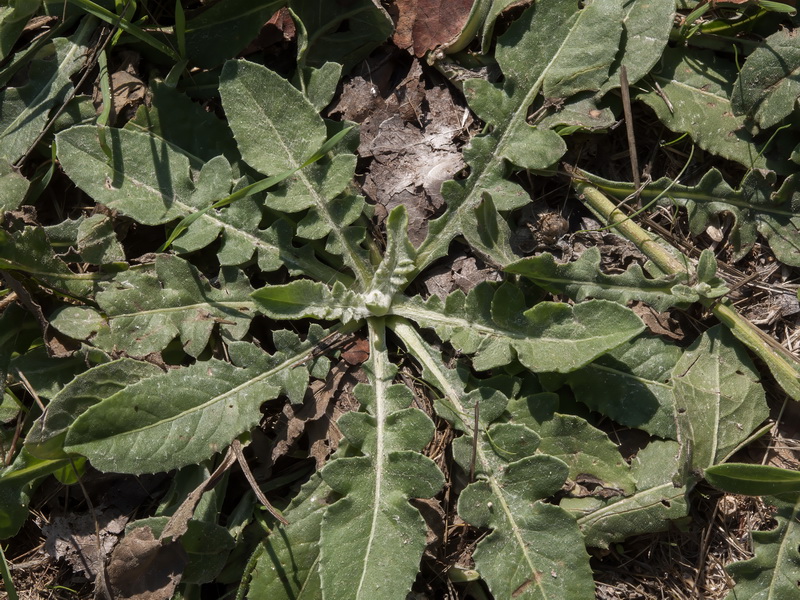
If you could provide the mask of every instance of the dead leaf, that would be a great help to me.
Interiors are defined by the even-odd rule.
[[[116,546],[107,570],[109,586],[115,600],[168,600],[172,598],[189,559],[179,542],[163,543],[154,537],[151,529],[146,526],[134,529]]]
[[[54,517],[50,522],[43,525],[41,529],[45,539],[45,550],[49,556],[66,561],[76,573],[82,573],[89,579],[94,579],[102,568],[107,558],[111,553],[129,518],[117,509],[110,509],[106,507],[98,507],[95,512],[99,530],[99,541],[95,527],[95,519],[92,514],[86,513],[79,514],[75,513]]]
[[[397,86],[383,103],[375,101],[373,112],[364,118],[361,130],[361,141],[358,151],[362,158],[372,159],[365,177],[363,188],[368,196],[388,211],[401,204],[405,206],[409,215],[409,238],[416,246],[426,237],[428,220],[443,208],[444,201],[441,195],[442,182],[452,179],[465,165],[459,151],[459,139],[471,122],[465,109],[456,104],[449,89],[445,85],[427,87],[420,63],[415,60],[406,78]],[[340,101],[346,103],[345,90]]]
[[[396,45],[403,49],[412,48],[415,56],[421,57],[427,52],[441,46],[446,46],[458,37],[467,22],[474,0],[397,0],[398,19],[393,40]]]

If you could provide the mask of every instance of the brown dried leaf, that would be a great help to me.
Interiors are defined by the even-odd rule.
[[[412,48],[415,56],[420,57],[429,51],[453,41],[459,36],[468,19],[474,0],[397,0],[398,19],[393,40],[398,47],[405,49]]]
[[[129,518],[117,509],[108,510],[101,507],[95,512],[99,530],[99,541],[95,527],[95,516],[87,513],[53,517],[50,522],[42,526],[42,532],[45,537],[45,550],[48,555],[56,559],[64,559],[76,573],[84,573],[88,579],[94,579],[99,572],[117,542],[118,537],[124,530]]]
[[[116,546],[107,570],[109,586],[115,600],[168,600],[172,598],[189,559],[179,542],[164,543],[154,538],[151,528],[145,526],[133,530]]]

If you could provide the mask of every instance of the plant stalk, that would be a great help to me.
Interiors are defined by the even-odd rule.
[[[795,357],[777,342],[739,314],[728,299],[717,300],[705,298],[700,302],[716,316],[718,320],[726,325],[737,338],[766,363],[776,380],[788,395],[800,402],[800,364]],[[653,239],[649,234],[614,205],[600,190],[584,181],[573,179],[573,185],[581,200],[597,215],[633,243],[664,272],[674,274],[684,273],[689,275],[689,259],[675,250],[683,261]]]

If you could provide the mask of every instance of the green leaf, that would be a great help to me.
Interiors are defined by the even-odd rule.
[[[670,521],[685,516],[688,512],[687,487],[674,487],[672,479],[680,467],[678,463],[678,443],[670,441],[654,441],[638,453],[632,464],[632,473],[637,482],[637,489],[635,493],[623,498],[615,499],[601,507],[593,506],[584,511],[579,509],[575,511],[579,514],[578,523],[585,537],[585,544],[606,549],[612,543],[634,535],[660,532],[670,527]]]
[[[56,394],[46,408],[45,412],[35,423],[25,440],[25,448],[33,455],[42,459],[55,459],[64,457],[63,447],[67,429],[73,421],[90,407],[101,402],[129,385],[163,372],[154,364],[123,358],[94,367],[78,375]]]
[[[189,158],[164,139],[140,131],[110,129],[105,132],[113,155],[108,159],[99,144],[96,127],[78,125],[57,135],[59,162],[69,177],[92,198],[145,225],[161,225],[178,218],[199,213],[214,201],[229,197],[233,183],[231,171],[221,174],[227,168],[224,157],[218,157],[204,165],[196,184],[191,177]],[[186,250],[196,250],[222,236],[219,258],[222,265],[237,265],[248,262],[257,251],[259,267],[268,272],[285,265],[293,272],[308,273],[325,280],[336,279],[337,271],[320,263],[307,250],[297,249],[292,246],[287,224],[279,221],[266,230],[259,229],[261,214],[259,204],[251,198],[242,198],[222,210],[207,210],[193,222],[178,244]]]
[[[725,598],[731,600],[738,598],[791,598],[797,595],[797,582],[800,578],[800,528],[797,523],[800,512],[800,496],[790,495],[786,497],[769,497],[765,499],[778,509],[772,516],[777,522],[777,526],[769,531],[751,531],[755,554],[754,558],[729,565],[727,569],[736,581],[736,586]]]
[[[386,221],[387,245],[383,259],[375,272],[370,289],[364,297],[364,304],[374,315],[381,316],[388,312],[394,296],[401,288],[407,284],[407,276],[414,271],[416,252],[408,237],[408,218],[405,207],[401,205],[391,211]]]
[[[530,396],[510,399],[507,408],[513,422],[524,425],[539,435],[540,441],[538,448],[539,452],[552,456],[564,462],[569,468],[569,477],[574,480],[581,475],[590,474],[602,482],[603,487],[626,493],[633,493],[635,486],[629,467],[621,455],[617,447],[604,432],[592,426],[583,418],[573,415],[560,414],[553,411],[541,411],[543,393]]]
[[[286,0],[228,0],[206,6],[196,14],[188,17],[185,29],[186,57],[198,66],[208,69],[219,65],[226,59],[234,57],[256,38],[260,30],[274,12],[286,4]]]
[[[149,104],[143,105],[137,110],[136,116],[125,124],[126,129],[145,132],[156,138],[162,139],[188,156],[193,168],[200,168],[206,162],[217,156],[222,154],[232,163],[239,158],[232,132],[225,121],[219,118],[212,112],[205,110],[201,104],[192,101],[188,96],[155,79],[150,85],[148,92]],[[208,12],[212,11],[218,6],[230,6],[230,1],[212,6]]]
[[[277,286],[268,286],[255,291],[251,296],[256,301],[259,311],[275,319],[285,319],[316,318],[328,320],[340,320],[345,323],[366,318],[370,313],[364,303],[363,297],[337,282],[331,289],[320,283],[304,280],[297,280],[288,284]]]
[[[800,96],[800,46],[798,46],[796,32],[788,29],[782,29],[767,37],[747,58],[734,85],[731,100],[732,108],[737,115],[746,115],[757,122],[763,128],[769,128],[781,122],[797,108],[797,101]]]
[[[180,543],[186,553],[188,561],[182,573],[181,583],[197,584],[212,582],[222,569],[231,551],[235,545],[235,541],[227,529],[215,523],[190,518],[187,523],[187,530],[180,538]],[[139,519],[126,525],[126,535],[136,528],[143,527],[149,527],[154,537],[158,538],[169,521],[169,517],[163,516]]]
[[[175,369],[132,384],[89,408],[76,419],[67,432],[65,451],[83,454],[100,470],[136,474],[166,471],[202,461],[225,448],[236,437],[253,427],[261,418],[260,407],[265,401],[276,398],[283,389],[296,388],[298,376],[301,388],[307,385],[307,370],[298,365],[309,357],[311,342],[300,344],[296,342],[270,356],[255,349],[244,354],[233,343],[228,349],[234,359],[238,352],[248,365],[244,369],[215,359],[197,362],[189,367]]]
[[[289,8],[297,19],[298,31],[298,63],[303,66],[320,67],[327,62],[333,61],[343,64],[342,70],[346,73],[367,56],[393,33],[394,27],[391,18],[380,5],[369,0],[353,0],[344,4],[335,2],[327,2],[321,3],[315,0],[289,0]]]
[[[10,465],[0,470],[0,539],[6,539],[15,536],[29,515],[28,503],[35,487],[42,478],[70,464],[68,459],[54,460],[43,460],[34,457],[23,448]]]
[[[29,181],[12,167],[11,163],[6,159],[0,157],[0,208],[3,212],[17,209],[22,204],[29,186]]]
[[[275,600],[319,600],[322,596],[318,569],[320,548],[319,543],[322,518],[327,505],[326,499],[332,491],[324,482],[317,473],[303,487],[283,514],[289,522],[288,526],[276,524],[275,529],[254,552],[256,562],[249,588],[249,598],[269,598]]]
[[[460,290],[451,294],[444,303],[434,295],[426,303],[418,299],[396,299],[391,313],[416,321],[423,327],[433,328],[440,337],[465,354],[474,354],[473,365],[477,370],[486,370],[507,364],[516,357],[525,366],[535,372],[568,372],[579,368],[638,334],[645,328],[640,320],[628,309],[617,304],[601,300],[594,300],[571,307],[560,303],[542,302],[527,310],[522,292],[511,284],[505,284],[496,289],[483,282],[466,296]]]
[[[122,351],[133,357],[140,357],[163,350],[174,338],[179,337],[183,349],[190,355],[196,357],[206,348],[213,330],[217,326],[229,339],[240,339],[246,334],[256,306],[248,299],[252,289],[243,273],[233,268],[222,268],[219,288],[212,287],[191,264],[177,257],[159,254],[152,268],[135,268],[119,274],[95,296],[102,314],[89,307],[68,306],[57,311],[52,318],[52,325],[70,337],[91,341],[92,345],[107,351]]]
[[[674,305],[684,307],[700,299],[698,294],[685,283],[686,276],[669,275],[653,279],[646,277],[639,265],[633,265],[624,272],[619,274],[607,275],[600,270],[600,252],[598,248],[592,247],[585,250],[576,261],[564,264],[556,263],[554,257],[548,253],[522,259],[505,267],[506,272],[524,275],[546,290],[554,294],[565,294],[577,301],[582,301],[588,297],[611,300],[624,304],[634,300],[645,302],[661,313]]]
[[[456,439],[453,447],[454,457],[461,468],[469,473],[472,464],[473,414],[479,404],[479,427],[474,466],[476,481],[468,485],[461,494],[458,504],[459,515],[475,527],[490,527],[493,531],[479,543],[473,556],[478,570],[495,598],[587,598],[593,595],[592,575],[580,532],[574,519],[562,508],[540,501],[561,488],[569,471],[568,466],[557,458],[536,452],[539,436],[523,425],[491,422],[502,415],[507,399],[497,390],[483,388],[466,395],[459,373],[446,367],[438,354],[425,343],[417,331],[403,321],[393,321],[393,330],[422,365],[427,381],[440,390],[444,397],[439,403],[452,407],[445,415],[456,429],[467,434]]]
[[[711,466],[704,470],[704,474],[706,481],[715,487],[729,493],[756,496],[796,493],[800,492],[800,473],[767,465],[735,463],[725,463]]]
[[[17,0],[15,3],[8,2],[6,6],[0,7],[0,62],[4,60],[9,56],[14,45],[30,18],[42,4],[41,0]]]
[[[529,201],[524,189],[506,179],[512,170],[550,168],[563,154],[567,147],[562,137],[550,129],[528,124],[529,109],[542,105],[540,97],[564,99],[583,91],[597,91],[607,80],[610,67],[616,55],[622,29],[622,0],[597,0],[583,7],[567,2],[537,2],[523,13],[498,40],[496,57],[505,77],[502,88],[480,80],[466,81],[464,90],[469,104],[488,125],[489,133],[474,137],[463,155],[470,168],[470,175],[466,180],[445,182],[441,190],[448,206],[444,215],[429,222],[429,235],[419,248],[418,270],[422,270],[437,258],[446,254],[451,240],[461,233],[474,244],[482,238],[472,214],[488,195],[497,209],[502,211],[521,207]],[[508,251],[508,240],[495,239],[490,246],[479,245],[479,249],[500,265],[513,261],[513,254]],[[542,31],[548,31],[546,42],[541,35]]]
[[[800,180],[795,176],[788,176],[777,190],[775,172],[756,170],[749,172],[738,189],[733,189],[724,179],[721,172],[712,167],[701,179],[697,185],[689,186],[673,182],[667,178],[662,178],[646,186],[640,194],[643,204],[663,194],[663,203],[674,203],[687,208],[690,229],[694,236],[704,232],[713,217],[726,212],[734,216],[734,223],[728,239],[734,250],[734,260],[739,260],[751,250],[756,241],[758,232],[764,236],[778,259],[791,266],[800,266]],[[629,183],[608,181],[593,175],[585,174],[594,184],[621,200],[634,191],[634,186]]]
[[[608,80],[602,88],[601,94],[620,86],[619,71],[621,65],[626,67],[628,82],[632,85],[647,75],[660,59],[669,40],[669,34],[674,24],[675,7],[673,3],[656,0],[625,0],[623,10],[623,31],[620,52],[612,67]]]
[[[286,80],[264,67],[245,61],[228,61],[223,68],[220,83],[220,92],[224,107],[244,160],[260,172],[272,174],[302,167],[324,143],[327,135],[325,124],[312,104]],[[312,239],[319,239],[331,232],[335,244],[363,287],[371,279],[372,271],[365,253],[359,246],[349,225],[360,215],[363,208],[363,200],[346,194],[333,202],[353,177],[356,157],[349,155],[339,155],[330,161],[296,173],[289,184],[295,209],[312,207],[311,211],[299,225],[298,235]],[[273,209],[286,210],[288,204],[272,204]]]
[[[69,38],[55,38],[31,64],[27,84],[16,88],[7,88],[0,92],[0,105],[2,109],[0,116],[0,158],[12,163],[22,157],[40,134],[47,123],[50,110],[60,104],[73,89],[71,78],[84,64],[88,50],[87,45],[94,30],[94,24],[87,18],[79,27],[75,34]]]
[[[732,454],[769,415],[764,391],[759,382],[759,375],[743,347],[725,327],[718,325],[707,331],[686,350],[673,368],[672,376],[679,439],[688,440],[691,446],[691,466],[704,469],[722,461]]]
[[[616,348],[585,367],[567,375],[565,381],[571,388],[576,399],[584,403],[591,409],[609,417],[620,424],[645,430],[649,433],[664,438],[674,438],[676,434],[673,391],[671,379],[672,371],[681,355],[681,349],[677,346],[654,337],[639,337]]]
[[[330,461],[321,472],[322,478],[341,497],[328,507],[322,520],[319,570],[325,596],[335,598],[373,599],[379,594],[403,600],[416,577],[424,549],[427,527],[418,510],[407,502],[413,497],[428,498],[436,494],[444,484],[444,477],[433,461],[419,453],[432,439],[435,427],[430,418],[417,408],[412,408],[413,394],[406,386],[389,386],[394,370],[389,364],[382,321],[370,320],[372,386],[359,385],[355,394],[368,413],[349,412],[338,420],[338,426],[347,440],[364,455]]]
[[[765,158],[758,156],[761,150],[743,128],[744,119],[734,115],[730,101],[732,86],[736,73],[732,65],[719,59],[709,51],[701,50],[667,48],[664,52],[660,71],[653,72],[653,78],[671,104],[672,110],[655,89],[635,96],[652,108],[662,123],[672,131],[678,133],[688,133],[699,147],[711,153],[737,162],[748,168],[762,168],[766,166]]]
[[[91,294],[96,281],[100,281],[103,276],[98,273],[74,273],[60,258],[56,256],[42,227],[29,226],[15,233],[0,232],[0,269],[15,271],[33,278],[43,285],[64,294],[79,297],[85,297]]]

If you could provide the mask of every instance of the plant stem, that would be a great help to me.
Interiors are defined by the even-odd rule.
[[[776,380],[788,395],[800,402],[800,365],[795,357],[782,346],[738,313],[728,300],[701,299],[701,303],[715,315],[719,321],[725,324],[737,338],[766,363]],[[689,259],[674,249],[674,254],[658,243],[643,229],[623,213],[598,189],[584,181],[573,179],[573,185],[582,201],[597,215],[633,243],[664,272],[674,274],[683,273],[690,274]]]

